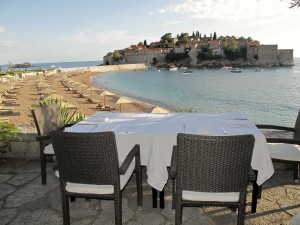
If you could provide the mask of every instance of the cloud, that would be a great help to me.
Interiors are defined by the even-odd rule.
[[[179,24],[183,23],[183,21],[169,21],[171,22],[167,22],[161,25],[164,27],[166,27]]]
[[[153,11],[149,11],[148,14],[153,15],[155,13]]]
[[[284,10],[288,10],[288,6],[289,2],[278,1],[270,0],[255,0],[257,1],[249,0],[240,1],[234,0],[213,0],[215,1],[207,0],[184,0],[180,3],[172,3],[166,6],[159,11],[162,13],[169,13],[186,14],[194,18],[219,19],[239,19],[254,18],[258,16],[275,16]]]
[[[14,41],[0,41],[0,46],[5,47],[15,47],[20,45],[20,42]]]
[[[0,33],[4,33],[5,32],[5,28],[1,26],[0,27]]]
[[[86,36],[85,32],[80,32],[76,34],[74,34],[71,36],[71,40],[75,41],[73,42],[82,43],[89,43],[90,41]]]

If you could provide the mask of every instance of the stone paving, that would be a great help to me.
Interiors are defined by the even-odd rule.
[[[41,185],[40,172],[40,163],[36,161],[22,161],[0,160],[0,225],[10,224],[11,225],[43,225],[47,224],[51,225],[62,224],[62,218],[59,183],[58,179],[52,174],[51,170],[52,164],[48,163],[47,185]],[[293,172],[285,168],[276,170],[275,174],[264,186],[262,197],[259,201],[256,215],[250,213],[251,193],[251,185],[249,185],[248,203],[246,209],[247,213],[246,217],[245,224],[289,224],[291,217],[300,211],[300,186],[293,183]],[[143,207],[137,207],[134,182],[136,182],[134,176],[123,192],[123,224],[130,225],[169,225],[174,224],[175,211],[171,207],[171,186],[169,182],[165,189],[165,209],[152,208],[151,188],[146,181],[146,174],[144,171],[143,178],[143,191],[144,203]],[[99,225],[103,224],[108,225],[114,224],[114,210],[113,201],[76,199],[76,201],[70,203],[71,224],[78,225]],[[236,224],[237,214],[226,208],[219,207],[206,207],[202,208],[184,208],[183,213],[183,224],[191,225],[198,224],[210,225],[219,224]]]

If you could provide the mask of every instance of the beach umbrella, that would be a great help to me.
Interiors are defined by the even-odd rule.
[[[125,97],[121,96],[117,101],[116,104],[120,104],[120,113],[121,111],[121,105],[124,104],[129,104],[134,102],[129,99]]]
[[[106,90],[104,91],[99,95],[104,97],[103,98],[104,106],[106,105],[105,96],[114,96],[117,94],[108,91]]]
[[[164,108],[157,106],[153,106],[155,107],[152,107],[150,112],[153,113],[169,113],[170,111]]]
[[[84,90],[85,89],[90,86],[87,85],[82,83],[83,84],[78,85],[77,88],[81,88],[82,90],[82,95]]]
[[[99,90],[99,89],[93,86],[90,86],[85,90],[90,91],[91,91],[91,99],[92,97],[92,92],[95,91]]]

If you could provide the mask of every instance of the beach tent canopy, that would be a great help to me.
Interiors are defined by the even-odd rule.
[[[90,91],[91,91],[91,98],[92,96],[92,92],[95,91],[99,90],[99,89],[93,86],[90,86],[85,90]]]
[[[110,92],[106,90],[104,91],[99,95],[104,97],[103,98],[104,105],[106,105],[105,96],[115,96],[116,94],[112,92]]]
[[[131,101],[131,100],[127,98],[122,96],[122,97],[119,98],[116,102],[116,104],[122,104],[129,103],[133,103],[133,101]]]
[[[133,101],[125,97],[121,96],[116,102],[116,104],[120,104],[120,113],[121,111],[121,105],[124,104],[128,104],[133,103]]]
[[[156,106],[152,107],[150,112],[153,113],[169,113],[170,111],[164,108]]]

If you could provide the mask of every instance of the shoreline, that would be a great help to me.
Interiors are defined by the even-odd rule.
[[[80,82],[98,89],[93,91],[83,90],[84,94],[91,95],[93,99],[100,101],[103,105],[103,97],[99,94],[106,90],[106,89],[97,86],[92,82],[91,77],[103,75],[105,72],[88,71],[76,70],[76,68],[71,68],[74,70],[55,74],[45,73],[47,74],[31,75],[25,76],[22,80],[13,82],[13,86],[20,89],[16,97],[16,102],[12,104],[2,103],[2,106],[13,108],[13,112],[0,113],[0,118],[9,118],[9,122],[18,126],[34,125],[30,110],[33,104],[38,102],[42,96],[38,93],[37,84],[41,78],[45,77],[45,81],[51,89],[55,90],[55,94],[63,96],[65,102],[72,104],[76,106],[76,111],[85,115],[86,116],[90,116],[100,110],[96,108],[99,103],[95,104],[87,102],[85,98],[80,97],[68,90],[68,88],[63,86],[61,82],[61,77],[68,77],[76,82]],[[109,112],[120,112],[120,105],[121,107],[121,112],[126,113],[134,113],[149,112],[155,105],[119,94],[114,92],[116,96],[106,96],[105,99],[106,105],[108,105],[115,109],[115,110]],[[133,103],[125,104],[116,104],[116,100],[122,96],[132,100]],[[0,87],[5,84],[4,83],[0,83]]]

